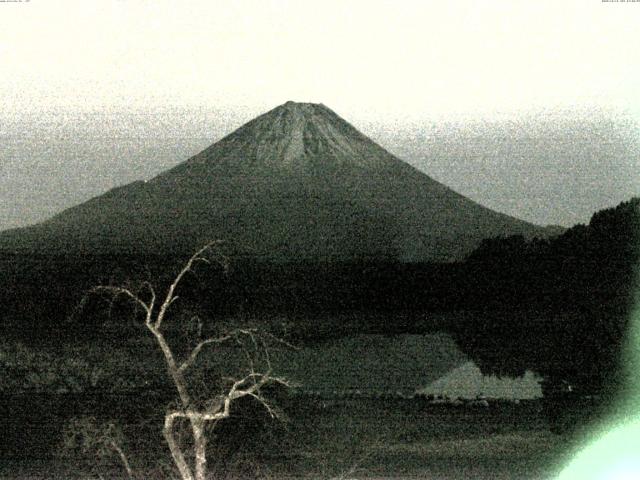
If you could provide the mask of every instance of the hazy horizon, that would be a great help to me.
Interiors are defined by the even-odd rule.
[[[453,116],[410,121],[389,116],[388,121],[372,121],[365,115],[337,113],[382,146],[413,166],[469,198],[495,210],[541,225],[555,224],[565,226],[588,222],[591,214],[639,194],[637,173],[640,169],[640,128],[632,117],[613,111],[557,111],[486,117]],[[1,114],[0,136],[4,143],[5,158],[0,167],[0,230],[26,226],[40,221],[118,186],[138,180],[146,180],[188,159],[263,111],[219,109],[167,108],[83,112],[69,109],[56,109],[37,115]]]

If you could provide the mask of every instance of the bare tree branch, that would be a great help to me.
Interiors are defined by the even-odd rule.
[[[268,332],[263,332],[264,337],[265,337],[269,338],[277,343],[282,345],[288,348],[296,351],[300,350],[300,347],[272,334]]]
[[[204,253],[217,245],[221,245],[222,241],[214,241],[207,244],[190,257],[188,261],[175,278],[168,290],[164,301],[161,306],[155,322],[155,328],[159,329],[164,319],[166,312],[171,305],[178,297],[174,295],[175,290],[185,275],[192,270],[193,267],[196,262],[201,261],[205,263],[210,263],[209,259],[203,256]]]
[[[174,421],[181,416],[179,412],[170,412],[165,415],[163,434],[169,448],[174,462],[178,469],[183,480],[194,480],[193,473],[186,460],[181,448],[175,439],[173,431],[174,429]]]
[[[155,307],[156,298],[156,294],[155,290],[153,286],[149,281],[146,281],[142,283],[144,284],[142,285],[146,286],[150,293],[151,297],[149,304],[149,310],[152,311]]]
[[[236,329],[220,337],[210,338],[200,341],[192,350],[187,359],[185,359],[179,367],[180,372],[184,371],[193,364],[204,347],[210,344],[221,344],[237,337],[242,334],[249,335],[258,330],[255,329]],[[199,325],[199,329],[201,330],[201,325]]]
[[[279,418],[279,414],[262,394],[261,389],[268,384],[279,384],[289,387],[290,383],[284,378],[273,376],[268,340],[274,340],[291,348],[296,348],[289,343],[270,334],[263,333],[254,328],[238,328],[214,337],[199,340],[182,362],[178,363],[172,349],[161,328],[168,309],[179,298],[175,291],[187,273],[192,272],[196,262],[212,262],[204,253],[222,242],[215,241],[206,245],[192,255],[167,289],[164,299],[157,309],[157,293],[150,281],[143,282],[141,286],[149,292],[145,296],[126,287],[106,286],[95,287],[92,292],[107,293],[114,299],[122,295],[145,312],[145,325],[154,337],[163,354],[168,374],[177,390],[179,398],[178,405],[166,413],[163,433],[175,464],[183,480],[206,480],[206,422],[217,422],[230,416],[232,403],[237,399],[248,396],[259,402],[272,418]],[[226,392],[204,403],[199,403],[198,390],[194,385],[194,380],[185,375],[187,369],[194,365],[204,348],[209,345],[220,344],[231,340],[236,340],[247,361],[247,374],[241,378],[229,379]],[[174,434],[175,422],[180,419],[188,420],[191,429],[194,460],[188,460]],[[219,262],[226,270],[228,266],[227,257],[221,256]],[[202,322],[198,319],[198,339],[202,330]],[[122,458],[124,452],[116,450]]]
[[[126,455],[122,449],[115,440],[111,439],[109,445],[118,455],[127,473],[129,480],[133,480],[134,476],[133,475],[133,471]]]
[[[216,344],[223,343],[229,339],[233,338],[233,335],[224,335],[226,336],[215,338],[211,338],[204,340],[200,341],[192,351],[187,359],[183,361],[179,367],[179,371],[182,372],[188,368],[194,363],[198,356],[204,346],[211,344]]]
[[[145,303],[140,297],[133,293],[128,289],[123,287],[107,286],[98,286],[91,289],[91,292],[96,293],[110,293],[114,298],[120,296],[124,296],[128,298],[137,305],[141,307],[146,314],[145,323],[147,323],[151,321],[153,305],[155,301],[155,292],[152,296],[152,300],[150,304]]]

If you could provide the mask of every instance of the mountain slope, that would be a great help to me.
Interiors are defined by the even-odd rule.
[[[225,239],[236,254],[282,260],[314,260],[347,259],[381,256],[412,260],[449,261],[462,258],[485,238],[500,235],[521,234],[527,236],[544,235],[544,229],[490,210],[460,195],[396,158],[323,105],[287,102],[253,120],[185,162],[147,182],[136,182],[110,191],[37,225],[0,233],[0,248],[34,251],[129,252],[187,251],[211,239]]]

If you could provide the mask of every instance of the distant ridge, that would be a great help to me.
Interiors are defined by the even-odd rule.
[[[136,182],[117,188],[33,226],[0,233],[0,249],[36,252],[121,253],[186,252],[212,239],[224,239],[236,255],[283,261],[313,260],[326,261],[384,257],[408,261],[452,261],[462,259],[485,238],[502,235],[548,236],[548,230],[486,208],[464,197],[398,159],[322,104],[288,102],[252,120],[198,154],[147,182]]]

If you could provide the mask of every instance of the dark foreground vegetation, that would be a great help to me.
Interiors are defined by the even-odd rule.
[[[585,397],[612,399],[626,381],[620,357],[629,327],[629,315],[638,285],[636,274],[640,249],[640,199],[635,199],[594,215],[589,225],[577,225],[554,239],[529,241],[516,237],[487,240],[464,262],[449,264],[405,264],[390,259],[364,259],[348,263],[268,264],[235,257],[228,272],[211,266],[185,278],[180,293],[180,309],[167,323],[167,335],[183,343],[197,334],[215,332],[222,325],[258,325],[275,330],[290,342],[303,345],[353,333],[416,334],[446,330],[484,372],[515,376],[532,369],[546,380],[545,392],[557,392],[567,385],[577,402],[549,394],[544,403],[475,410],[437,408],[412,401],[381,402],[359,400],[340,405],[274,391],[291,421],[274,425],[259,405],[242,402],[231,418],[217,425],[210,447],[211,470],[243,476],[334,476],[361,467],[371,476],[435,474],[447,478],[519,478],[546,469],[562,448],[562,436],[550,441],[549,424],[567,424],[565,412],[583,408]],[[138,467],[163,469],[146,475],[168,476],[167,453],[159,433],[165,408],[176,396],[163,371],[148,367],[162,364],[151,349],[139,348],[138,339],[145,336],[131,303],[86,296],[94,285],[124,285],[143,296],[142,281],[168,285],[186,256],[156,258],[53,255],[28,256],[5,252],[0,257],[3,342],[0,363],[2,383],[3,475],[26,468],[78,465],[78,455],[85,457],[87,467],[122,468],[119,463],[108,466],[115,456],[81,440],[84,431],[103,432],[101,425],[115,425],[108,435],[118,436]],[[64,478],[76,473],[74,469],[59,472]]]
[[[336,401],[296,395],[279,399],[279,406],[289,414],[286,422],[275,422],[249,402],[240,405],[233,416],[218,426],[210,444],[210,469],[215,478],[405,478],[410,477],[456,479],[526,479],[549,478],[569,456],[573,443],[570,437],[553,435],[548,430],[537,401],[515,404],[503,403],[481,408],[429,404],[419,399],[357,399]],[[145,403],[154,404],[158,398],[122,396],[106,397],[100,407],[63,395],[50,402],[49,414],[41,419],[47,424],[31,423],[30,428],[20,433],[22,445],[29,445],[28,451],[19,451],[19,442],[9,445],[3,452],[3,465],[0,474],[3,478],[17,478],[21,475],[70,478],[126,478],[125,472],[117,455],[112,450],[101,451],[88,441],[85,434],[108,422],[118,426],[115,435],[139,478],[175,478],[162,437],[160,415],[144,408]],[[22,398],[16,403],[24,407],[13,416],[24,415],[23,422],[34,418],[26,411],[39,402],[33,398]],[[4,425],[7,436],[19,433]],[[59,429],[55,439],[51,434],[55,427]]]

